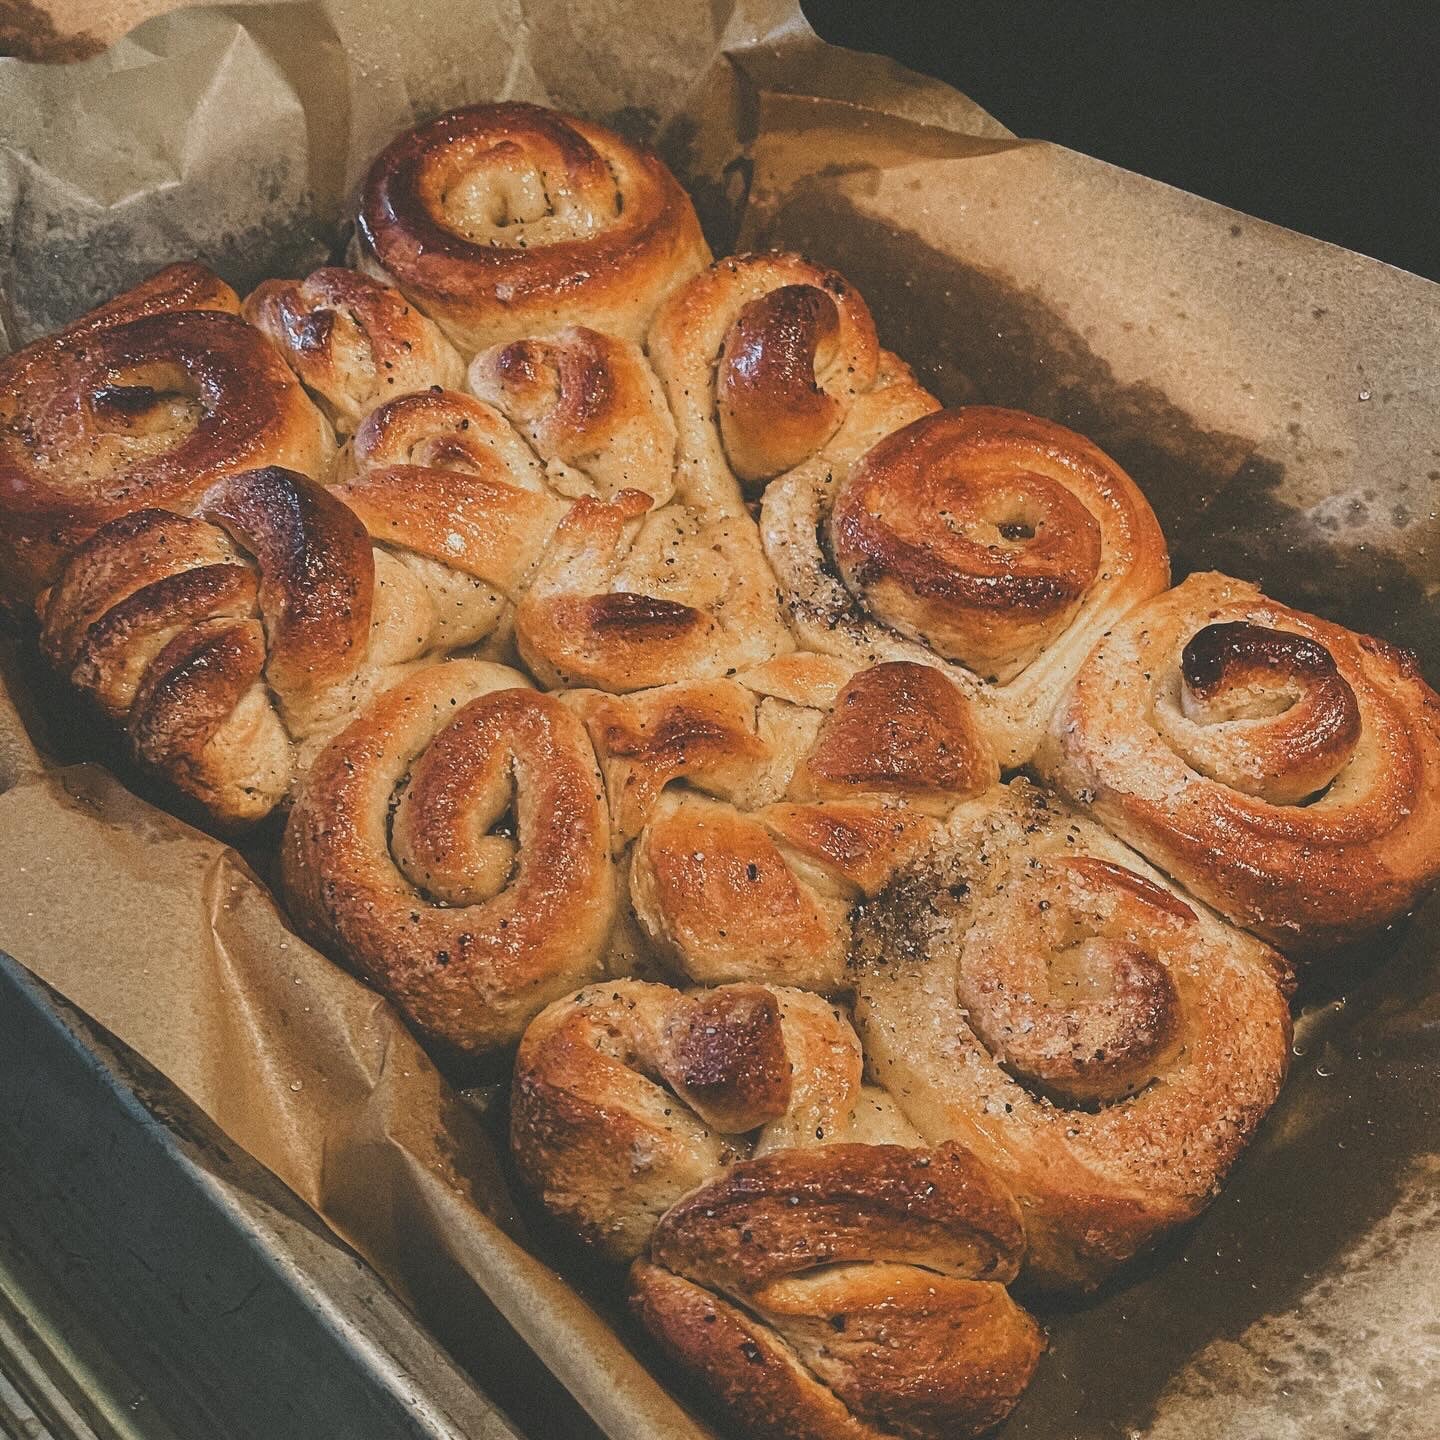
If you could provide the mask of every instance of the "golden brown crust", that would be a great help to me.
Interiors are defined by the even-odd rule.
[[[837,887],[808,883],[797,874],[764,822],[715,801],[694,797],[663,801],[635,844],[631,862],[630,899],[653,945],[674,969],[700,983],[769,979],[831,993],[843,983],[849,934],[850,897]]]
[[[1029,1245],[1028,1271],[1043,1285],[1088,1288],[1159,1235],[1201,1211],[1277,1095],[1289,1057],[1290,1024],[1278,956],[1173,893],[1137,855],[1027,782],[1019,781],[956,809],[941,847],[867,910],[858,928],[857,1019],[874,1072],[928,1141],[955,1140],[968,1146],[1003,1179],[1021,1202]]]
[[[833,992],[844,986],[852,906],[876,893],[932,840],[938,821],[959,799],[993,785],[999,770],[964,699],[944,675],[930,667],[896,663],[850,676],[830,657],[796,654],[775,659],[730,679],[662,687],[620,699],[581,691],[568,701],[584,715],[606,776],[618,847],[635,838],[629,859],[631,901],[657,957],[681,974],[706,983],[767,980]]]
[[[753,521],[746,514],[716,514],[674,502],[651,514],[648,495],[623,490],[610,502],[581,498],[568,513],[516,614],[517,642],[526,664],[547,687],[589,686],[623,692],[733,672],[793,648]]]
[[[1101,554],[1099,524],[1070,488],[1031,466],[1055,453],[1061,434],[1031,417],[975,407],[925,418],[879,443],[854,467],[841,486],[829,518],[830,550],[851,594],[895,628],[990,680],[1010,679],[1069,624],[1082,598],[1098,578]],[[1066,465],[1096,472],[1085,477],[1098,492],[1108,479],[1086,451],[1067,439]]]
[[[899,795],[915,805],[938,804],[943,814],[957,797],[983,790],[997,778],[994,760],[977,728],[974,713],[959,690],[938,671],[908,662],[887,662],[856,673],[847,683],[820,728],[814,747],[797,768],[790,792],[796,799],[834,799],[873,791]]]
[[[686,778],[709,793],[725,796],[763,793],[765,764],[773,758],[757,730],[755,694],[741,684],[722,680],[675,684],[617,698],[599,691],[572,692],[571,702],[585,720],[605,773],[615,839],[625,845],[639,833],[669,783]]]
[[[235,476],[208,491],[197,507],[197,515],[220,526],[257,563],[260,579],[258,602],[265,620],[268,645],[267,676],[274,689],[291,697],[338,683],[355,671],[363,655],[372,612],[374,572],[370,544],[362,523],[333,494],[286,471],[273,467]]]
[[[918,1265],[933,1272],[1006,1283],[1017,1276],[1024,1239],[1018,1207],[973,1155],[953,1144],[930,1152],[893,1145],[835,1144],[770,1152],[733,1166],[669,1210],[651,1238],[650,1255],[655,1262],[716,1290],[749,1290],[824,1265],[871,1261]]]
[[[751,1149],[788,1145],[796,1134],[845,1134],[862,1099],[860,1046],[847,1022],[820,998],[795,990],[741,984],[687,993],[633,979],[596,984],[547,1007],[527,1029],[516,1057],[510,1139],[520,1173],[564,1224],[610,1257],[630,1261],[643,1250],[660,1215]]]
[[[180,261],[166,266],[127,290],[96,307],[62,328],[60,333],[73,336],[86,331],[126,322],[152,314],[194,310],[241,314],[240,299],[233,289],[205,266],[195,261]]]
[[[1168,556],[1159,526],[1139,490],[1117,465],[1082,437],[1037,416],[980,406],[909,416],[905,401],[876,407],[864,450],[858,443],[832,444],[820,457],[776,481],[766,492],[761,519],[765,547],[802,643],[863,663],[900,658],[941,666],[975,699],[983,722],[1007,768],[1027,761],[1064,686],[1106,626],[1168,582]],[[896,430],[883,428],[891,413],[909,420]]]
[[[892,799],[879,798],[873,793],[851,799],[801,804],[779,803],[757,812],[757,817],[786,854],[806,872],[813,890],[823,893],[825,888],[816,884],[816,874],[830,877],[843,900],[847,931],[850,904],[859,897],[878,895],[896,871],[914,861],[934,839],[936,826],[932,819],[899,796]]]
[[[894,1440],[894,1430],[879,1430],[854,1416],[832,1391],[807,1372],[775,1331],[728,1301],[670,1271],[638,1259],[630,1272],[630,1303],[633,1313],[683,1377],[699,1384],[724,1415],[741,1418],[747,1431],[763,1440]]]
[[[305,385],[341,436],[350,434],[369,411],[386,400],[435,385],[457,389],[464,375],[460,357],[434,324],[394,290],[357,271],[339,267],[323,267],[302,280],[266,280],[245,299],[242,313],[272,344]]]
[[[582,323],[638,342],[662,297],[710,259],[692,205],[674,177],[652,153],[593,123],[531,105],[510,102],[457,109],[399,135],[374,161],[364,188],[357,225],[362,267],[394,284],[439,323],[467,356],[494,344],[547,332],[567,323]]]
[[[1023,1243],[1017,1207],[972,1155],[954,1145],[919,1151],[891,1145],[838,1145],[780,1151],[736,1164],[667,1212],[654,1233],[649,1261],[636,1262],[631,1278],[631,1303],[652,1336],[756,1434],[790,1440],[853,1440],[860,1436],[949,1437],[978,1435],[1008,1414],[1032,1373],[1043,1343],[1037,1325],[1010,1300],[1002,1282],[1014,1277]]]
[[[674,491],[675,426],[659,384],[638,344],[572,324],[546,339],[529,338],[496,346],[477,355],[468,372],[471,391],[505,415],[527,438],[546,466],[548,482],[563,494],[577,497],[589,493],[608,500],[624,490],[641,490],[659,507]]]
[[[683,500],[711,507],[739,508],[741,481],[754,486],[815,453],[835,434],[854,402],[874,384],[881,356],[872,319],[863,298],[837,273],[797,255],[778,252],[726,257],[671,296],[656,316],[648,337],[649,355],[665,387],[679,430],[678,488]]]
[[[363,421],[341,460],[336,491],[362,518],[373,537],[398,552],[423,558],[489,586],[496,616],[500,601],[513,602],[529,579],[564,512],[564,502],[552,493],[534,456],[504,418],[489,405],[458,392],[433,389],[397,398],[375,409]]]
[[[112,520],[78,548],[38,604],[42,649],[50,663],[112,720],[125,724],[135,756],[218,823],[243,824],[260,819],[285,797],[294,768],[293,742],[325,694],[352,686],[366,658],[374,573],[370,545],[357,518],[322,487],[295,473],[272,467],[222,479],[199,499],[194,517],[146,509]]]
[[[319,476],[328,465],[334,444],[327,425],[283,362],[233,311],[233,294],[200,266],[172,267],[57,334],[35,342],[0,362],[0,568],[10,598],[29,599],[55,575],[65,555],[108,520],[132,510],[156,506],[185,511],[217,478],[272,463]]]
[[[309,935],[344,956],[393,998],[420,1030],[471,1054],[513,1040],[543,1005],[599,972],[616,910],[604,796],[590,743],[576,717],[555,699],[533,692],[518,672],[482,662],[456,661],[421,668],[373,701],[318,757],[305,778],[288,823],[283,850],[283,881],[293,914]],[[515,838],[488,833],[513,813]]]
[[[1181,654],[1180,708],[1185,720],[1195,723],[1177,743],[1188,746],[1192,765],[1203,774],[1275,804],[1298,803],[1327,787],[1353,755],[1363,727],[1354,693],[1324,646],[1305,636],[1239,621],[1210,625],[1192,635]],[[1258,728],[1226,723],[1248,719],[1266,722]],[[1224,727],[1211,732],[1218,744],[1205,745],[1207,726]]]
[[[1195,894],[1289,952],[1300,956],[1347,941],[1404,914],[1440,877],[1440,701],[1405,656],[1382,643],[1269,600],[1253,585],[1216,574],[1198,574],[1133,613],[1099,644],[1053,719],[1038,761],[1044,773]]]
[[[733,469],[743,481],[754,482],[769,478],[807,459],[832,436],[844,415],[842,402],[819,386],[816,373],[827,368],[840,332],[840,316],[834,296],[825,288],[804,284],[781,286],[741,309],[722,344],[716,380],[717,407],[722,439]]]
[[[631,1305],[660,1344],[735,1414],[766,1435],[814,1438],[900,1436],[923,1440],[976,1434],[1008,1413],[1034,1368],[1042,1343],[1038,1329],[1003,1290],[1018,1268],[1023,1233],[1017,1206],[977,1160],[955,1145],[925,1151],[888,1096],[863,1084],[859,1043],[842,1013],[802,990],[743,985],[685,993],[636,980],[596,984],[548,1007],[527,1029],[516,1059],[510,1140],[520,1174],[562,1223],[613,1259],[637,1259],[631,1274]]]

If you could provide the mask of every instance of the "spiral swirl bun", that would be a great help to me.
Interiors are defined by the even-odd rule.
[[[658,507],[673,495],[675,426],[657,380],[638,345],[579,326],[569,326],[547,339],[526,339],[494,347],[478,355],[468,371],[472,392],[504,414],[527,438],[546,465],[549,483],[566,496],[594,495],[607,500],[625,490],[642,490]]]
[[[1323,645],[1305,636],[1242,622],[1209,625],[1190,638],[1181,654],[1179,703],[1156,706],[1157,725],[1173,747],[1200,773],[1275,805],[1296,804],[1325,789],[1353,755],[1362,730],[1356,695]],[[1259,727],[1234,723],[1263,720]]]
[[[591,987],[548,1007],[529,1027],[516,1054],[511,1143],[520,1174],[561,1222],[611,1259],[632,1260],[631,1304],[657,1342],[755,1435],[820,1440],[975,1435],[1007,1414],[1029,1377],[1042,1346],[1038,1329],[1003,1289],[1016,1272],[1022,1239],[1016,1206],[975,1160],[955,1145],[927,1151],[886,1094],[864,1083],[858,1038],[840,1012],[803,990],[743,984],[690,992],[624,979]]]
[[[592,748],[578,719],[555,699],[532,691],[519,673],[487,662],[458,660],[421,668],[370,703],[318,757],[302,784],[285,833],[281,868],[291,912],[308,935],[350,960],[427,1034],[470,1055],[513,1040],[544,1005],[600,972],[616,910],[606,808]]]
[[[490,345],[546,333],[567,324],[582,324],[638,342],[653,312],[669,291],[708,262],[709,255],[689,198],[656,156],[598,125],[529,104],[507,103],[460,108],[404,133],[382,151],[369,172],[358,217],[359,267],[397,288],[435,320],[467,357]]]
[[[1170,1228],[1200,1213],[1278,1093],[1289,1057],[1288,972],[1274,952],[1187,902],[1105,831],[1022,780],[956,809],[942,845],[863,913],[858,928],[857,1022],[874,1072],[929,1143],[959,1140],[995,1171],[1020,1201],[1029,1244],[1028,1269],[1041,1285],[1088,1288]]]
[[[303,382],[340,435],[349,435],[374,406],[403,394],[436,385],[457,389],[464,373],[459,356],[435,325],[406,301],[401,294],[356,271],[336,266],[315,270],[306,280],[266,280],[245,299],[243,316],[267,338]]]
[[[230,477],[206,492],[193,518],[148,508],[110,521],[79,548],[39,604],[42,649],[51,663],[112,720],[125,726],[136,757],[217,822],[240,824],[260,819],[286,796],[295,768],[294,746],[366,685],[380,683],[387,659],[368,650],[375,576],[369,543],[357,518],[322,488],[292,472],[271,468]]]
[[[927,1151],[886,1094],[864,1083],[859,1043],[841,1013],[805,991],[748,984],[686,993],[638,981],[616,981],[567,996],[532,1021],[517,1051],[510,1142],[520,1174],[560,1221],[611,1259],[632,1260],[630,1300],[659,1344],[755,1436],[826,1440],[973,1436],[1006,1415],[1027,1383],[1043,1344],[1036,1324],[1004,1292],[1021,1259],[1021,1226],[1014,1202],[959,1145]]]
[[[862,297],[838,274],[794,254],[774,253],[725,258],[675,293],[658,312],[647,341],[651,359],[665,386],[679,429],[679,488],[696,503],[735,505],[740,481],[752,487],[814,455],[837,432],[855,398],[874,385],[881,356],[871,315]]]
[[[218,478],[273,463],[319,477],[329,464],[334,445],[327,424],[281,359],[239,316],[235,294],[197,265],[173,266],[56,335],[33,343],[0,362],[0,581],[11,599],[29,599],[56,575],[65,555],[108,520],[148,506],[187,511]]]
[[[571,701],[585,716],[607,776],[619,842],[640,831],[629,852],[630,896],[636,918],[659,958],[674,971],[696,982],[769,981],[834,993],[845,985],[851,911],[857,901],[880,892],[897,868],[923,851],[956,801],[994,784],[998,769],[961,694],[936,669],[906,664],[883,665],[848,678],[827,656],[788,656],[730,680],[665,687],[621,700],[581,694]]]
[[[1064,484],[1015,462],[1012,438],[976,431],[974,410],[930,416],[876,446],[846,478],[830,515],[829,535],[832,554],[851,594],[895,628],[992,681],[1011,679],[1067,626],[1100,573],[1100,527],[1089,510]],[[997,463],[993,448],[1005,445]]]
[[[974,695],[1007,766],[1027,760],[1067,679],[1108,624],[1167,583],[1168,559],[1158,524],[1135,484],[1090,442],[1039,417],[983,406],[922,415],[856,455],[834,454],[785,476],[768,489],[761,516],[766,548],[803,643],[863,662],[900,657],[940,663]]]
[[[277,466],[229,477],[202,495],[192,517],[147,508],[107,523],[71,556],[54,586],[38,601],[42,648],[53,665],[110,719],[125,726],[137,757],[213,823],[251,824],[282,803],[315,754],[366,702],[425,656],[505,639],[510,600],[487,581],[518,587],[564,506],[556,497],[508,484],[507,459],[536,485],[540,468],[502,419],[467,397],[424,392],[375,411],[349,455],[356,473],[331,491]],[[466,470],[369,463],[395,454],[448,461]],[[462,438],[448,451],[447,424]]]
[[[1067,794],[1080,798],[1120,835],[1203,900],[1297,956],[1346,942],[1405,913],[1440,877],[1440,702],[1404,652],[1267,599],[1255,586],[1216,574],[1199,574],[1135,611],[1098,645],[1054,717],[1037,763]]]

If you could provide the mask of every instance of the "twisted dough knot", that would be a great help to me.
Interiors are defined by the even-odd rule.
[[[44,338],[0,361],[0,568],[10,597],[27,600],[56,575],[66,554],[111,518],[149,506],[187,511],[217,478],[272,463],[319,476],[329,462],[334,446],[328,427],[288,368],[256,332],[238,318],[239,302],[232,291],[202,267],[189,264],[170,267],[54,336]]]
[[[690,200],[658,158],[601,126],[531,105],[507,103],[460,108],[402,134],[377,156],[365,184],[356,230],[361,268],[396,286],[438,322],[464,353],[578,322],[639,342],[656,307],[673,288],[710,259]]]
[[[356,517],[322,488],[295,473],[269,467],[222,480],[202,497],[193,518],[146,508],[103,525],[70,559],[55,586],[40,598],[41,646],[49,661],[114,721],[124,724],[137,757],[220,822],[246,823],[263,817],[286,795],[295,765],[291,746],[321,722],[337,689],[350,696],[367,655],[374,575],[369,542]]]
[[[761,521],[766,549],[802,643],[861,662],[899,658],[942,664],[974,697],[1007,767],[1027,761],[1066,680],[1107,625],[1167,582],[1168,560],[1159,526],[1139,490],[1118,467],[1085,439],[1040,418],[989,406],[922,414],[862,450],[848,442],[775,482],[766,493]],[[903,402],[879,405],[877,419],[912,408]]]
[[[436,326],[397,292],[354,270],[330,266],[316,270],[304,280],[266,280],[244,301],[243,316],[269,340],[312,394],[340,435],[350,435],[368,412],[387,399],[435,385],[454,389],[460,384],[464,370],[459,356]]]
[[[1277,805],[1297,804],[1329,785],[1355,752],[1362,728],[1355,694],[1322,644],[1302,635],[1239,621],[1207,626],[1189,639],[1181,655],[1178,710],[1170,694],[1160,697],[1155,710],[1157,724],[1173,748],[1203,775]]]
[[[731,680],[666,687],[623,700],[583,694],[571,700],[585,715],[609,784],[617,845],[639,833],[630,851],[630,893],[636,917],[658,957],[678,972],[696,981],[771,980],[832,992],[844,986],[852,906],[882,889],[896,869],[923,850],[956,800],[992,785],[999,772],[959,691],[931,667],[889,664],[846,678],[843,667],[823,656],[783,657]],[[690,790],[664,788],[683,779]]]
[[[872,319],[863,299],[840,275],[794,254],[772,253],[725,258],[673,295],[655,317],[647,347],[665,387],[680,430],[679,484],[683,496],[698,503],[735,505],[737,479],[749,485],[767,480],[819,451],[839,428],[855,398],[875,384],[881,356]]]
[[[857,926],[857,1019],[874,1072],[928,1142],[960,1141],[997,1172],[1015,1194],[1025,1215],[1031,1273],[1044,1285],[1090,1288],[1121,1262],[1203,1209],[1278,1093],[1290,1054],[1284,964],[1267,948],[1181,900],[1159,877],[1097,825],[1076,816],[1024,781],[1017,781],[958,808],[926,861],[866,908]]]
[[[524,589],[566,507],[547,487],[544,470],[505,417],[489,405],[457,392],[434,389],[397,398],[369,413],[342,458],[336,490],[395,561],[394,570],[424,592],[416,601],[450,632],[449,648],[471,643],[508,625],[516,596]]]
[[[519,672],[484,662],[458,660],[420,668],[370,703],[322,752],[303,781],[283,839],[282,872],[292,915],[311,937],[345,955],[424,1032],[464,1053],[477,1053],[513,1040],[542,1006],[600,972],[616,909],[606,808],[592,748],[578,719],[556,699],[534,692]]]
[[[1014,1204],[958,1146],[926,1152],[885,1093],[863,1083],[859,1041],[840,1012],[803,990],[742,985],[685,993],[635,980],[592,987],[551,1006],[531,1024],[518,1050],[512,1099],[512,1146],[521,1175],[566,1225],[613,1260],[633,1260],[632,1303],[653,1336],[762,1436],[970,1435],[1001,1417],[1024,1387],[1040,1350],[1038,1330],[1003,1290],[1017,1268],[1022,1235]]]
[[[652,512],[648,495],[638,491],[620,491],[610,503],[582,497],[568,512],[516,613],[517,640],[522,658],[543,684],[551,687],[583,685],[622,692],[735,671],[793,648],[754,525],[748,515],[674,503]]]
[[[1004,1289],[1018,1271],[1023,1239],[1016,1203],[971,1155],[956,1145],[918,1151],[898,1146],[841,1144],[812,1150],[790,1150],[739,1163],[667,1212],[654,1233],[650,1260],[638,1260],[631,1273],[631,1305],[656,1341],[758,1436],[798,1440],[945,1440],[982,1434],[1008,1415],[1028,1383],[1044,1344],[1039,1328]]]
[[[1097,646],[1052,720],[1037,763],[1066,793],[1080,798],[1120,835],[1203,900],[1297,956],[1348,941],[1403,914],[1440,876],[1440,702],[1404,652],[1266,599],[1255,586],[1214,574],[1200,574],[1135,611]]]
[[[549,339],[530,338],[495,347],[478,354],[469,370],[469,385],[475,394],[505,415],[527,438],[546,465],[548,482],[562,494],[576,497],[590,493],[607,500],[626,490],[641,490],[658,507],[673,495],[675,426],[658,382],[638,345],[579,326],[567,326]]]
[[[915,1137],[884,1095],[863,1084],[859,1041],[841,1013],[819,997],[797,989],[740,985],[685,992],[636,979],[594,985],[548,1007],[527,1029],[517,1054],[511,1112],[511,1142],[522,1176],[565,1225],[612,1259],[628,1262],[642,1252],[660,1215],[736,1159],[800,1144],[875,1134],[905,1142]]]

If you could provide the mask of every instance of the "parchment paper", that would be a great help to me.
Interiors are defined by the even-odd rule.
[[[172,258],[198,254],[243,290],[263,275],[298,272],[344,246],[344,210],[371,154],[396,130],[458,102],[515,96],[569,107],[657,141],[694,192],[715,245],[795,245],[846,271],[874,307],[882,335],[946,401],[979,399],[1031,408],[1090,434],[1133,473],[1160,512],[1180,573],[1207,564],[1262,581],[1271,593],[1416,648],[1433,683],[1440,670],[1440,287],[1049,145],[1021,142],[962,96],[882,61],[821,46],[788,0],[490,0],[458,7],[444,0],[300,2],[184,11],[149,21],[96,57],[60,68],[0,60],[0,316],[11,344],[40,334]],[[453,1348],[462,1346],[465,1286],[482,1290],[616,1440],[705,1435],[549,1264],[549,1242],[520,1219],[489,1131],[431,1064],[385,1003],[296,939],[243,858],[138,799],[60,727],[20,640],[0,657],[0,944],[171,1079],[374,1264]],[[1048,1440],[1434,1439],[1440,1407],[1440,907],[1433,905],[1393,937],[1310,982],[1291,1083],[1241,1168],[1206,1217],[1096,1299],[1068,1311],[1042,1309],[1053,1347],[1005,1434]]]

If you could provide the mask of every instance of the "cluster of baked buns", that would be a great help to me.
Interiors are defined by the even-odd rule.
[[[1171,589],[1165,540],[1139,486],[1089,441],[1039,417],[985,406],[945,410],[879,342],[865,301],[840,275],[793,253],[711,259],[687,196],[655,157],[596,125],[513,103],[458,110],[401,136],[375,162],[360,202],[353,268],[264,284],[244,301],[198,264],[180,264],[0,364],[0,561],[9,602],[34,609],[42,651],[190,812],[232,829],[284,811],[283,900],[303,933],[385,992],[444,1053],[471,1057],[516,1044],[511,1133],[518,1170],[556,1219],[628,1270],[634,1312],[678,1369],[752,1435],[792,1440],[972,1436],[1008,1414],[1038,1363],[1042,1332],[1006,1289],[1024,1271],[1039,1288],[1088,1288],[1206,1204],[1279,1092],[1289,1055],[1292,966],[1400,917],[1440,875],[1440,703],[1403,652],[1268,599],[1250,582],[1202,573]]]

